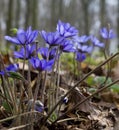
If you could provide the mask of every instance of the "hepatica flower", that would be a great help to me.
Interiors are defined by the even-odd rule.
[[[43,47],[38,49],[38,53],[40,53],[43,58],[43,59],[48,60],[46,59],[50,60],[54,59],[54,58],[56,55],[56,50],[58,49],[54,48],[50,49],[47,47]]]
[[[93,47],[91,44],[90,46],[85,44],[81,44],[85,42],[82,41],[81,43],[79,42],[76,43],[76,47],[75,56],[77,61],[81,62],[85,60],[86,58],[86,53],[91,53],[93,49]]]
[[[16,51],[14,53],[15,58],[24,59],[25,57],[26,60],[32,58],[30,57],[34,55],[33,54],[36,48],[36,47],[35,43],[34,45],[30,45],[30,44],[24,47],[21,47],[20,51],[18,51],[20,52]]]
[[[93,49],[93,47],[88,45],[83,45],[79,43],[78,43],[77,47],[77,51],[83,53],[91,53]]]
[[[75,57],[77,61],[82,62],[86,59],[86,54],[80,52],[76,52],[76,53]]]
[[[32,63],[33,68],[34,68],[41,72],[42,71],[47,70],[51,70],[53,63],[54,65],[54,60],[47,61],[44,59],[40,60],[37,56],[36,58],[31,58],[30,61],[31,65]]]
[[[36,39],[38,35],[38,31],[36,30],[32,31],[32,29],[30,26],[26,31],[22,29],[18,29],[17,33],[15,37],[7,36],[5,36],[5,39],[12,43],[19,45],[25,45],[33,43]]]
[[[74,52],[75,51],[73,43],[69,40],[64,40],[60,45],[59,47],[61,52]]]
[[[57,26],[57,28],[56,28],[60,35],[66,38],[74,36],[78,34],[78,30],[74,27],[69,24],[71,23],[65,23],[59,20]]]
[[[93,48],[92,46],[84,45],[79,44],[76,51],[75,56],[76,54],[76,60],[80,62],[84,61],[86,58],[86,53],[91,53]]]
[[[64,38],[60,36],[58,32],[47,32],[43,30],[43,31],[40,32],[41,37],[44,39],[47,44],[49,44],[50,48],[52,46],[56,46],[64,40]]]
[[[91,40],[94,46],[97,46],[103,48],[105,46],[104,43],[100,42],[96,37],[92,36],[91,35]]]
[[[101,36],[105,39],[111,39],[115,37],[115,35],[112,29],[108,29],[104,27],[104,29],[103,27],[100,31]]]
[[[19,64],[12,64],[8,66],[4,69],[6,70],[1,70],[0,73],[0,75],[4,75],[5,73],[6,72],[9,76],[9,72],[13,72],[17,71],[19,66],[17,65]]]
[[[88,41],[90,38],[90,36],[84,35],[83,36],[79,36],[81,37],[77,36],[73,37],[73,40],[76,42],[80,43],[84,43],[88,42]]]
[[[34,107],[35,111],[42,112],[44,111],[44,107],[43,103],[39,100],[36,100],[34,105],[36,105]],[[31,110],[33,105],[34,100],[32,99],[31,98],[28,102],[28,110]]]
[[[84,45],[79,44],[75,53],[76,60],[80,62],[84,61],[86,58],[86,53],[91,53],[93,48],[92,46]]]
[[[44,107],[43,103],[38,100],[36,100],[35,103],[35,110],[39,112],[43,112],[44,111]]]

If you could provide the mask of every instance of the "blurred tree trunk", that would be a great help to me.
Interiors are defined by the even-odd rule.
[[[84,26],[85,32],[84,32],[87,36],[89,33],[89,12],[88,14],[89,8],[88,10],[89,6],[89,0],[81,0],[82,6],[83,13],[82,11],[83,15]]]
[[[51,28],[49,29],[53,30],[54,29],[53,26],[55,23],[55,19],[56,13],[55,6],[56,0],[51,0],[51,8],[50,6],[51,10]]]
[[[63,20],[62,19],[63,15],[63,0],[59,0],[59,19]]]
[[[13,16],[14,12],[13,13],[14,9],[13,11],[14,7],[14,0],[9,0],[8,5],[8,13],[6,23],[6,34],[9,35],[10,35],[10,30],[12,27]]]
[[[100,18],[101,26],[102,28],[105,24],[106,11],[106,1],[104,0],[100,0]]]
[[[6,35],[11,35],[11,31],[10,31],[13,27],[13,22],[14,18],[13,20],[14,14],[14,0],[9,0],[8,5],[7,15],[6,22]],[[10,43],[9,45],[7,40],[6,43],[8,44],[5,44],[5,48],[7,52],[10,46]]]
[[[71,21],[73,24],[75,22],[76,14],[76,8],[77,4],[76,6],[76,1],[72,1],[71,3],[70,1],[71,6],[70,10],[69,19],[68,21]]]
[[[38,0],[33,0],[33,6],[32,13],[33,11],[32,17],[33,15],[32,20],[32,25],[35,30],[38,26]]]
[[[117,13],[117,32],[118,44],[118,50],[119,48],[119,0],[118,0],[117,9],[118,10]]]
[[[100,0],[100,19],[101,25],[100,23],[100,28],[104,27],[108,27],[108,23],[105,22],[107,22],[106,17],[107,19],[106,8],[106,0]],[[110,51],[110,44],[108,44],[110,43],[106,44],[105,48],[105,52],[109,57]],[[101,36],[100,38],[101,42],[103,39]]]
[[[32,9],[33,3],[31,3],[35,1],[33,0],[26,0],[26,12],[25,16],[26,14],[25,21],[25,28],[26,28],[31,25],[32,25],[32,14],[33,16]]]
[[[18,28],[19,26],[20,16],[21,6],[21,2],[22,1],[18,0],[16,2],[16,8],[17,6],[16,11],[16,16],[15,23],[16,21],[15,25],[16,23],[15,27]]]

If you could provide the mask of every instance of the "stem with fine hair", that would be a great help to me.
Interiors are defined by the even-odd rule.
[[[56,83],[56,79],[55,66],[57,62],[58,56],[58,49],[60,48],[57,48],[56,53],[56,55],[54,59],[54,63],[52,68],[51,77],[50,83],[50,87],[48,91],[48,110],[51,111],[52,110],[52,106],[55,106],[55,91],[56,85],[55,87]],[[50,47],[50,49],[51,49],[51,48]]]
[[[41,78],[41,74],[43,73],[39,72],[38,75],[37,79],[37,83],[34,94],[34,98],[32,108],[33,111],[35,107],[35,102],[37,99],[38,94],[40,85]]]
[[[30,62],[28,60],[28,98],[31,99],[33,98],[32,90],[31,85],[31,75]]]
[[[23,77],[24,75],[25,64],[26,58],[26,45],[23,45],[24,51],[24,56],[23,63],[22,72]]]
[[[55,98],[56,96],[55,103],[56,104],[58,100],[58,91],[60,79],[60,53],[59,56],[57,64],[57,70],[56,68],[57,72],[57,80],[56,89],[56,93]],[[56,112],[57,114],[58,110],[57,108]]]
[[[47,70],[45,70],[44,78],[43,83],[41,86],[41,100],[44,104],[45,100],[45,96],[44,98],[45,94],[46,87],[47,77]],[[48,59],[46,59],[48,63],[49,60],[49,55],[51,47],[50,49],[49,47],[47,58]]]
[[[47,77],[47,71],[46,69],[44,76],[43,84],[41,86],[41,91],[40,89],[41,93],[40,92],[41,96],[41,102],[44,103],[45,99],[44,95],[45,96],[46,85]]]

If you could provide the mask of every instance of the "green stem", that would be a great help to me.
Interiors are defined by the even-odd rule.
[[[32,110],[34,110],[35,106],[35,102],[37,99],[38,94],[40,85],[41,77],[41,72],[38,73],[37,84],[35,90],[33,103]]]
[[[31,85],[31,77],[30,66],[30,62],[28,60],[28,96],[29,94],[28,98],[31,99],[33,98],[32,90]]]
[[[58,55],[58,49],[60,48],[57,48],[56,55],[55,57],[53,66],[51,74],[50,87],[48,91],[48,110],[51,111],[52,110],[52,106],[56,105],[55,104],[55,95],[56,81],[56,73],[54,72],[55,70],[55,66],[57,62],[56,63]],[[50,47],[50,49],[51,49],[51,48]]]
[[[47,71],[45,71],[44,79],[41,89],[41,102],[44,103],[45,101],[45,96],[44,98],[45,94],[46,87],[47,75]]]
[[[25,63],[26,59],[26,45],[22,46],[24,47],[24,54],[25,52],[23,62],[22,75],[24,76]]]
[[[56,68],[57,72],[57,81],[56,90],[56,94],[55,105],[57,103],[58,99],[58,91],[60,79],[60,56],[57,63],[57,70]],[[58,110],[58,108],[56,111],[57,114]]]

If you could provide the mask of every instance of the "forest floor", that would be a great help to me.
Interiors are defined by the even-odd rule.
[[[104,69],[103,67],[98,69],[98,70],[91,74],[87,79],[83,81],[79,84],[72,90],[68,96],[67,95],[68,101],[60,106],[59,116],[61,116],[58,121],[52,124],[49,120],[44,126],[42,126],[41,130],[119,130],[119,88],[118,90],[119,85],[117,82],[115,87],[114,84],[112,88],[112,86],[108,88],[103,90],[103,88],[117,79],[118,79],[119,75],[119,68],[118,70],[119,63],[117,62],[115,66],[113,68],[111,74],[108,78],[108,81],[106,78],[107,75],[105,74]],[[74,75],[73,74],[68,72],[68,73],[63,71],[60,75],[60,79],[59,88],[58,93],[59,91],[59,97],[63,96],[70,88],[72,86],[68,84],[72,82],[72,85],[78,82],[83,77]],[[0,124],[0,130],[7,130],[5,129],[11,130],[15,130],[19,129],[21,130],[25,130],[25,128],[9,127],[12,123],[9,121]],[[83,76],[87,75],[90,71],[91,72],[94,67],[88,65],[82,64],[82,72]],[[2,105],[0,107],[0,121],[6,118],[7,114]],[[39,125],[41,122],[36,117],[36,121],[34,126],[34,130],[39,130]],[[44,116],[48,114],[47,109],[43,112]],[[32,72],[32,76],[34,75]],[[35,81],[35,77],[33,80]],[[81,103],[78,105],[76,104]]]

